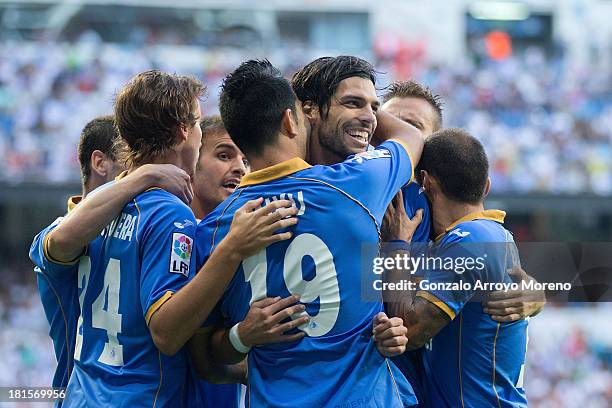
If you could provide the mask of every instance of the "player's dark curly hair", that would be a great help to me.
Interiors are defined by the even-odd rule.
[[[288,109],[292,111],[296,120],[295,104],[296,98],[288,81],[282,77],[281,72],[268,61],[269,60],[251,60],[244,62],[224,79],[221,89],[219,107],[222,119],[228,133],[240,150],[248,156],[252,154],[257,155],[261,154],[265,146],[272,144],[276,141],[284,112]]]
[[[419,98],[423,99],[429,103],[431,107],[435,110],[437,118],[436,123],[434,123],[434,131],[441,129],[443,123],[442,106],[442,102],[439,95],[434,94],[430,88],[411,80],[399,81],[394,82],[388,87],[386,92],[383,97],[383,104],[395,97],[405,98],[410,97]]]
[[[485,189],[488,176],[488,159],[482,144],[465,130],[454,128],[448,128],[436,132],[426,139],[422,155],[417,168],[417,174],[421,183],[422,181],[420,174],[421,170],[425,170],[439,182],[442,192],[449,198],[457,202],[475,204],[480,203],[484,198]]]
[[[196,123],[198,113],[194,113],[195,101],[203,97],[206,89],[203,83],[194,78],[152,70],[138,74],[134,77],[124,86],[116,97],[114,106],[116,123],[121,137],[127,146],[128,163],[140,164],[165,152],[175,144],[176,129],[180,126],[193,127]]]
[[[296,72],[293,77],[291,83],[293,89],[298,98],[302,103],[311,101],[318,106],[322,117],[325,118],[329,111],[331,98],[335,93],[341,81],[348,78],[355,77],[359,77],[370,80],[375,85],[377,72],[370,63],[360,58],[353,56],[339,56],[335,57],[321,57],[311,62]]]

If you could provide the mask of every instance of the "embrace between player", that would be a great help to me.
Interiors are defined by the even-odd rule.
[[[259,320],[273,324],[260,331],[276,330],[274,340],[280,340],[284,330],[292,330],[285,340],[309,335],[298,342],[253,348],[249,354],[249,396],[253,405],[281,405],[295,402],[295,394],[302,387],[299,404],[340,404],[353,401],[403,406],[415,402],[409,387],[401,375],[391,379],[395,367],[367,350],[374,345],[362,336],[382,307],[359,301],[358,280],[350,276],[352,252],[363,242],[376,242],[384,211],[394,195],[409,179],[414,165],[408,152],[418,160],[421,138],[416,131],[377,109],[373,70],[365,61],[347,57],[317,60],[296,74],[293,83],[299,102],[284,79],[268,63],[252,61],[244,64],[226,80],[220,101],[225,126],[257,172],[246,177],[237,192],[200,225],[193,257],[195,218],[179,200],[161,190],[147,191],[130,201],[135,194],[152,185],[150,179],[129,190],[128,185],[145,163],[174,163],[193,174],[200,142],[198,97],[201,90],[197,83],[157,73],[137,77],[119,95],[116,108],[118,127],[132,154],[131,174],[87,200],[57,228],[59,232],[42,239],[48,260],[67,261],[79,258],[82,313],[77,330],[79,357],[65,404],[110,404],[132,398],[135,405],[170,404],[176,397],[185,362],[182,346],[206,319],[207,330],[206,346],[215,352],[195,361],[214,362],[217,371],[225,363],[239,362],[244,356],[229,342],[231,331],[221,326],[246,322],[235,326],[245,348],[261,343],[248,340]],[[161,124],[146,123],[121,97],[131,93],[158,113],[159,98],[152,90],[174,80],[187,96],[180,101],[182,117],[163,116]],[[393,339],[390,348],[404,348],[394,319],[382,319],[377,330],[389,332]],[[192,194],[186,173],[176,172],[175,192],[189,200]],[[141,379],[140,395],[114,395],[113,388]],[[343,162],[349,155],[364,151],[371,136],[382,145],[376,152]],[[128,301],[136,312],[128,326],[116,318]],[[83,243],[93,238],[121,211],[120,218],[88,247],[86,256],[82,257]],[[260,201],[250,200],[238,211],[247,198],[280,198],[291,195],[293,201],[277,200],[257,211]],[[312,365],[319,371],[291,374],[281,368],[282,363],[288,368]],[[231,190],[240,171],[236,172],[218,186]],[[265,296],[285,296],[293,293],[301,295],[301,304],[293,305],[298,298],[282,300]],[[330,167],[309,167],[304,159],[317,163],[340,163]],[[348,355],[339,350],[351,343],[356,353]],[[228,288],[213,316],[208,317],[228,284]],[[194,277],[195,257],[198,265],[206,260],[203,269]],[[355,374],[342,377],[342,371],[362,367]],[[338,71],[331,84],[320,80]],[[155,125],[164,130],[151,141]],[[387,137],[397,137],[401,142],[382,142]],[[137,357],[129,361],[131,350],[140,350]],[[299,225],[289,216],[301,213]],[[130,277],[122,271],[127,261]],[[238,376],[241,368],[226,373]],[[259,248],[279,240],[264,251]],[[280,322],[290,314],[295,320]],[[173,359],[155,350],[168,354],[178,353]],[[364,354],[371,359],[355,361]],[[278,229],[285,231],[271,236]]]

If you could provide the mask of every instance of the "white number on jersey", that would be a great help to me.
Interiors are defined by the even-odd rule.
[[[124,364],[123,355],[123,347],[118,341],[118,334],[121,333],[121,322],[122,316],[119,312],[120,286],[120,262],[118,259],[110,258],[104,276],[104,284],[102,290],[92,305],[92,327],[105,330],[108,339],[105,343],[104,348],[98,359],[101,363],[114,366],[121,366]],[[79,287],[82,291],[79,297],[79,302],[81,310],[81,315],[78,320],[77,327],[77,336],[75,350],[75,359],[80,361],[83,338],[82,332],[84,300],[91,269],[91,263],[89,257],[84,257],[80,263],[78,273]],[[103,309],[106,304],[106,310]]]
[[[298,327],[311,337],[323,336],[333,328],[338,318],[340,303],[339,289],[333,256],[325,243],[319,237],[307,233],[296,236],[289,246],[284,259],[283,276],[286,285],[291,294],[299,295],[302,303],[310,303],[319,298],[320,306],[319,313],[315,316],[310,316],[310,322]],[[264,249],[256,254],[244,260],[242,264],[246,281],[250,283],[252,292],[250,304],[265,297],[267,290],[267,257],[266,250]],[[302,260],[306,255],[314,261],[315,267],[315,277],[309,281],[302,279]],[[294,320],[304,314],[291,316]]]

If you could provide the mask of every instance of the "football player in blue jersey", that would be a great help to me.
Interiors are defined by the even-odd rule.
[[[91,240],[78,277],[81,317],[78,323],[75,350],[75,365],[68,388],[64,406],[173,406],[182,404],[184,382],[187,374],[186,353],[182,347],[206,318],[222,293],[240,261],[266,245],[289,238],[290,232],[274,234],[276,230],[294,225],[296,209],[287,207],[291,202],[282,200],[260,208],[261,199],[251,200],[236,212],[230,232],[200,272],[194,276],[194,237],[196,221],[189,207],[175,196],[157,187],[138,195],[126,205],[103,190],[83,201],[47,238],[47,251],[54,259],[71,260],[83,253],[83,245]],[[204,90],[203,84],[189,77],[166,74],[158,71],[148,71],[135,76],[119,93],[115,102],[115,118],[120,135],[127,146],[129,175],[150,163],[163,163],[181,168],[189,180],[194,173],[201,141],[199,100]]]
[[[242,176],[249,172],[249,166],[245,156],[230,138],[219,115],[204,117],[200,124],[202,132],[202,143],[193,181],[194,198],[190,206],[199,222],[233,192],[240,182]],[[186,407],[223,407],[227,408],[238,407],[240,402],[241,386],[236,380],[243,382],[246,368],[242,366],[232,367],[223,367],[207,365],[205,369],[204,377],[218,376],[217,382],[223,382],[213,384],[203,379],[199,379],[198,365],[190,364],[190,374],[186,393]],[[200,332],[196,332],[189,344],[191,353],[198,360],[207,358],[198,354],[200,350]],[[234,375],[220,375],[224,372],[230,372]]]
[[[389,293],[393,299],[386,305],[392,314],[403,318],[408,327],[409,349],[416,349],[427,344],[423,357],[427,406],[444,407],[469,406],[527,406],[523,385],[523,375],[527,337],[527,320],[520,320],[509,323],[495,322],[484,310],[477,296],[476,283],[509,283],[513,281],[506,271],[519,263],[511,233],[503,228],[504,212],[496,210],[484,210],[483,202],[489,190],[488,161],[482,145],[466,132],[458,129],[445,129],[435,133],[426,140],[423,155],[418,168],[421,181],[432,207],[433,229],[437,236],[434,244],[426,255],[432,259],[458,260],[476,259],[476,266],[467,268],[433,262],[433,267],[423,268],[420,290]],[[395,270],[389,280],[400,279]],[[467,281],[471,286],[460,286]]]
[[[214,356],[228,362],[241,360],[248,351],[248,404],[254,406],[407,406],[415,403],[407,381],[378,351],[372,337],[372,322],[391,321],[378,313],[382,312],[381,302],[365,302],[360,299],[361,283],[355,276],[361,256],[369,257],[372,253],[361,254],[364,245],[376,247],[379,240],[379,226],[388,203],[395,194],[411,177],[413,158],[418,160],[422,139],[418,131],[390,115],[377,111],[379,106],[374,87],[374,71],[369,63],[354,57],[345,57],[346,66],[353,66],[353,74],[336,79],[333,103],[320,110],[313,105],[303,111],[289,84],[268,61],[248,61],[225,78],[220,100],[220,109],[224,124],[235,143],[247,156],[254,172],[244,177],[238,189],[198,226],[198,257],[212,252],[227,232],[232,214],[240,205],[255,195],[262,195],[271,201],[289,197],[295,204],[300,222],[293,230],[294,238],[288,242],[275,244],[244,260],[222,299],[213,320],[225,322],[232,329],[213,333],[211,344]],[[309,148],[308,115],[324,114],[328,111],[343,118],[342,128],[348,144],[358,146],[362,152],[370,138],[379,146],[372,152],[364,152],[334,166],[310,166],[305,161]],[[295,333],[296,342],[261,346],[247,332],[249,305],[268,296],[285,296],[291,294],[300,295],[301,313],[276,313],[270,331]]]
[[[47,234],[55,228],[62,218],[62,216],[35,236],[30,251],[30,257],[36,265],[35,271],[41,300],[50,328],[49,334],[53,342],[57,365],[52,384],[53,387],[66,387],[72,370],[76,328],[79,311],[77,281],[77,271],[79,266],[77,262],[57,263],[45,255],[44,244]],[[82,130],[78,147],[78,157],[81,168],[82,195],[70,197],[68,201],[68,213],[85,197],[97,188],[115,178],[123,168],[116,147],[117,133],[112,115],[92,119]],[[129,177],[126,181],[133,180],[141,192],[154,185],[162,185],[172,191],[179,189],[182,194],[188,187],[187,179],[182,184],[166,172],[180,173],[181,169],[162,166],[150,166]],[[61,406],[61,400],[57,400],[56,406]],[[166,180],[172,183],[166,185]]]
[[[411,124],[420,129],[425,138],[442,128],[442,104],[440,98],[428,88],[414,81],[397,81],[391,84],[384,95],[382,109]],[[414,181],[403,189],[403,206],[396,205],[395,198],[385,217],[394,221],[383,224],[394,228],[397,232],[391,232],[387,240],[407,240],[407,233],[399,231],[412,228],[400,224],[410,223],[418,208],[423,210],[423,218],[412,236],[411,243],[428,242],[431,223],[429,205],[423,190],[419,183]],[[543,291],[518,290],[494,291],[489,294],[484,305],[484,310],[494,320],[502,322],[510,322],[537,315],[542,309],[546,301]],[[421,383],[422,379],[422,349],[409,351],[394,359],[412,384],[419,401],[424,401]],[[515,281],[528,280],[533,279],[520,268],[514,268],[509,272]]]

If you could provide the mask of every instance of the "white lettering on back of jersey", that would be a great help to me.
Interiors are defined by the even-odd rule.
[[[292,206],[298,209],[297,217],[298,216],[304,215],[306,207],[303,194],[303,191],[299,190],[297,193],[295,198],[293,193],[282,193],[277,196],[273,196],[269,197],[264,200],[264,206],[274,201],[281,200],[290,200],[293,204]]]
[[[121,213],[121,215],[111,222],[101,233],[102,236],[108,236],[126,241],[131,241],[133,236],[133,232],[137,221],[137,216],[126,213]]]

